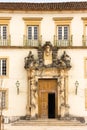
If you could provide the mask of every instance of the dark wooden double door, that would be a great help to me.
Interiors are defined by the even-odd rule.
[[[55,118],[57,114],[57,103],[58,105],[57,100],[57,80],[55,79],[40,79],[39,82],[39,89],[38,94],[39,92],[38,97],[38,108],[39,112],[38,110],[39,114],[39,117],[42,118]]]

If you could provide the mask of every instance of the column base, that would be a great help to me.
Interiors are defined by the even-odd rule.
[[[26,115],[25,119],[28,120],[32,119],[31,118],[31,116],[30,115]]]

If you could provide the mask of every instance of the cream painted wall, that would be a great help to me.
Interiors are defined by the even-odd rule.
[[[0,56],[5,56],[9,57],[9,77],[5,79],[3,79],[3,88],[8,88],[9,91],[8,96],[8,110],[4,110],[3,112],[5,116],[19,116],[24,115],[26,114],[26,110],[27,96],[26,97],[27,91],[27,74],[25,69],[24,68],[24,59],[28,54],[29,50],[23,49],[0,49]],[[69,72],[69,82],[68,84],[69,88],[68,92],[69,92],[68,102],[70,106],[70,110],[69,108],[70,114],[83,116],[87,116],[87,111],[85,111],[85,102],[84,89],[87,88],[87,79],[84,78],[84,57],[87,57],[87,51],[85,48],[84,50],[78,49],[75,50],[75,49],[72,50],[70,49],[66,50],[67,54],[71,57],[71,63],[72,67],[70,71]],[[15,84],[18,79],[20,83],[20,93],[18,96],[17,93],[16,84]],[[78,81],[79,83],[78,92],[76,96],[75,94],[75,81]],[[61,56],[64,50],[59,50],[58,53],[58,57],[59,55]],[[37,55],[37,51],[36,50],[32,50],[34,55]]]
[[[53,36],[55,33],[55,24],[53,20],[53,17],[73,17],[73,19],[71,23],[71,33],[73,36],[73,45],[76,46],[82,45],[83,24],[83,22],[81,19],[81,17],[87,17],[87,13],[82,12],[78,13],[72,13],[74,12],[66,13],[61,12],[51,13],[46,14],[48,13],[41,12],[33,14],[28,12],[24,13],[17,13],[13,12],[7,13],[0,13],[0,17],[11,17],[10,24],[11,44],[13,46],[22,46],[23,44],[23,38],[25,27],[25,26],[24,22],[22,18],[25,17],[41,17],[43,18],[41,22],[41,28],[42,42],[44,45],[45,41],[51,41],[52,44],[53,42]],[[5,56],[9,57],[9,77],[5,79],[3,79],[3,87],[7,88],[9,89],[8,98],[8,110],[4,110],[3,113],[6,116],[18,116],[25,115],[26,113],[26,107],[27,99],[26,95],[27,89],[27,76],[26,71],[24,68],[24,58],[28,55],[29,49],[1,49],[0,47],[0,56]],[[73,114],[83,116],[87,116],[87,111],[85,111],[85,102],[84,89],[87,88],[87,79],[84,78],[84,57],[87,57],[87,50],[85,49],[67,49],[66,51],[69,56],[70,54],[72,68],[69,72],[69,96],[68,100],[70,107],[70,114]],[[18,79],[20,83],[20,93],[18,96],[17,93],[16,85],[15,84]],[[79,82],[78,93],[79,94],[75,95],[75,81],[77,80]],[[59,49],[58,56],[62,55],[62,54],[64,50]],[[33,53],[37,58],[37,51],[33,49]]]
[[[3,78],[3,83],[2,87],[4,88],[8,88],[8,110],[4,110],[3,113],[6,116],[19,116],[24,115],[26,114],[26,110],[27,96],[27,73],[25,69],[24,68],[24,59],[28,54],[30,50],[21,49],[23,50],[17,49],[0,49],[0,56],[4,57],[8,57],[9,61],[9,77],[5,78]],[[17,89],[16,85],[17,79],[20,83],[20,92],[18,96],[17,94]],[[36,50],[32,51],[34,55],[38,55],[36,54]]]
[[[70,50],[68,49],[64,51],[68,52],[67,53],[71,58],[71,63],[72,67],[70,71],[69,70],[69,75],[68,80],[69,78],[68,87],[68,94],[69,92],[68,102],[70,107],[69,111],[71,115],[83,116],[87,116],[87,111],[85,109],[85,88],[87,88],[87,78],[84,77],[84,58],[87,57],[87,51],[85,48],[84,50],[80,49],[72,49],[74,50],[70,49]],[[75,82],[78,81],[79,83],[77,94],[76,96],[75,93]],[[59,50],[60,55],[59,53],[60,56],[61,54],[61,53],[65,50]]]

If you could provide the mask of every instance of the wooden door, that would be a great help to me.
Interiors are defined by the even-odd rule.
[[[57,104],[57,88],[56,90],[57,86],[57,80],[53,79],[40,79],[39,82],[39,89],[38,94],[39,92],[38,101],[38,109],[39,117],[42,118],[48,118],[48,97],[49,93],[55,93],[55,98],[56,96],[55,100],[55,104]],[[56,109],[55,112],[56,114]]]
[[[48,96],[47,92],[40,92],[39,99],[39,114],[40,118],[48,118],[48,110],[47,112],[48,106]]]

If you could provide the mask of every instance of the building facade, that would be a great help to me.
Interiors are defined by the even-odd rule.
[[[0,3],[0,97],[1,111],[5,117],[12,119],[16,117],[20,117],[25,116],[28,118],[56,118],[63,117],[68,114],[76,116],[83,116],[83,117],[87,116],[87,2],[67,2],[63,3]]]

